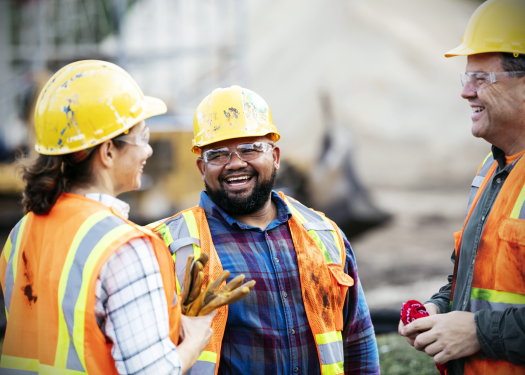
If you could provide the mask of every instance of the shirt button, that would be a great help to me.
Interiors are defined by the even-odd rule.
[[[287,298],[288,295],[287,292],[283,292],[282,295],[284,298]]]
[[[482,221],[486,220],[485,219],[485,216],[482,216]]]
[[[497,178],[496,181],[498,184],[501,183],[501,178]]]
[[[467,302],[467,299],[465,299],[463,305],[465,306]]]
[[[472,260],[472,265],[474,265],[475,261],[475,259]]]
[[[295,372],[293,373],[298,373],[299,372],[299,368],[297,367],[295,367],[293,371]]]
[[[274,258],[276,263],[279,263],[279,259],[276,257]]]
[[[291,334],[294,335],[295,334],[295,330],[293,329],[291,329]]]

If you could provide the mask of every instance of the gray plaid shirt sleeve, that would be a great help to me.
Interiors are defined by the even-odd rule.
[[[158,262],[149,239],[137,238],[131,240],[115,252],[108,260],[102,268],[96,283],[96,296],[95,313],[98,325],[108,340],[113,343],[112,353],[119,375],[137,374],[143,375],[152,374],[164,374],[177,375],[182,373],[182,365],[176,349],[169,337],[169,323],[166,300]]]

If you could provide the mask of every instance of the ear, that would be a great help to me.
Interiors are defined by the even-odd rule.
[[[110,141],[106,141],[99,147],[98,154],[101,163],[103,167],[109,169],[113,167],[115,163],[116,153],[117,155],[117,150],[114,144]]]
[[[278,170],[280,167],[280,148],[277,146],[275,146],[272,151],[273,162],[276,170]]]
[[[201,156],[196,159],[196,163],[197,167],[198,168],[201,175],[202,181],[206,180],[205,179],[205,170],[206,166],[204,161]]]

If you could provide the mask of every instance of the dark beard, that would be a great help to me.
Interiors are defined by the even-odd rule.
[[[273,168],[272,175],[265,181],[259,182],[259,175],[256,171],[252,178],[257,179],[253,192],[248,197],[229,195],[221,184],[220,189],[213,190],[205,183],[206,192],[214,203],[229,215],[248,215],[256,212],[263,208],[270,198],[270,195],[275,183],[277,172],[275,168]]]

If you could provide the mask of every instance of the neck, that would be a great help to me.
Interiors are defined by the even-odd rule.
[[[69,192],[75,194],[83,195],[96,193],[101,194],[106,194],[115,197],[121,192],[116,191],[113,184],[109,179],[101,178],[96,178],[92,184],[85,186],[72,186]]]
[[[235,219],[247,225],[258,227],[264,230],[268,225],[271,222],[276,219],[278,215],[278,211],[276,206],[270,197],[264,206],[258,211],[248,215],[230,215]]]

